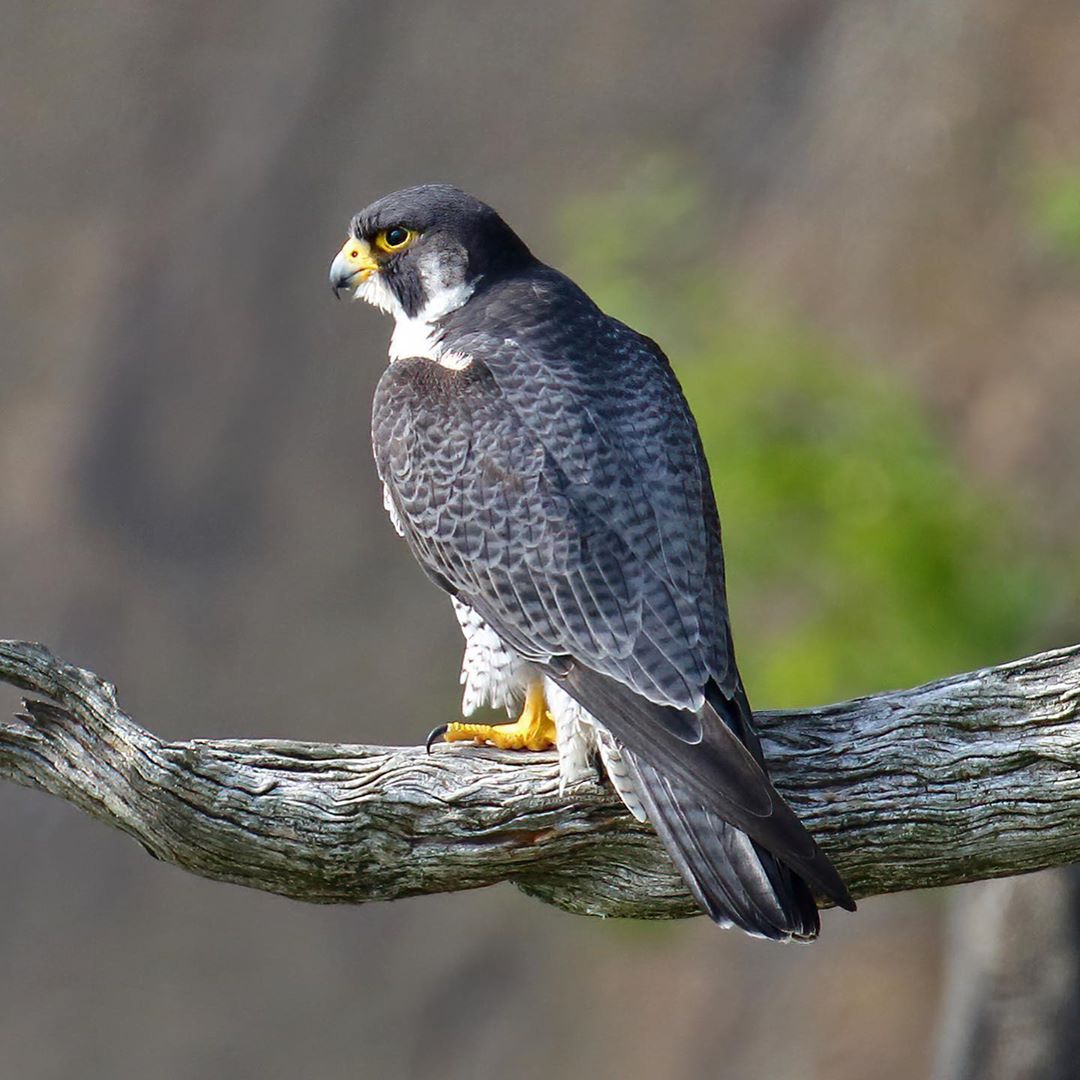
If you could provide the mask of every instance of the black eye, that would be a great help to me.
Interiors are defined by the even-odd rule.
[[[407,241],[409,237],[409,230],[401,226],[396,226],[387,230],[385,235],[386,245],[391,248],[397,248],[403,246]]]

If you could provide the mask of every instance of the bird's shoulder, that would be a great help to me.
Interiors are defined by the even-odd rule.
[[[696,423],[667,356],[656,342],[602,311],[579,286],[560,272],[541,265],[530,272],[498,283],[474,296],[447,326],[450,347],[470,353],[489,370],[505,402],[533,432],[569,480],[595,509],[644,534],[637,541],[676,587],[691,595],[706,591],[706,579],[723,575],[718,521],[709,472]]]
[[[585,392],[596,387],[595,378],[635,363],[646,377],[670,376],[671,370],[665,355],[656,343],[602,310],[575,281],[552,267],[537,263],[521,272],[480,284],[468,303],[443,317],[441,331],[450,347],[467,349],[468,354],[489,362],[498,376],[504,367],[514,366],[523,377],[536,378],[549,374],[570,381],[570,388]]]
[[[700,704],[700,688],[710,675],[726,686],[732,679],[718,522],[706,464],[693,418],[664,354],[654,343],[602,312],[568,278],[543,270],[480,291],[444,326],[448,347],[471,356],[469,367],[449,373],[426,361],[396,362],[384,378],[395,394],[409,401],[395,412],[382,438],[396,443],[392,464],[401,507],[426,537],[460,535],[459,554],[480,548],[506,565],[531,565],[541,575],[580,571],[594,588],[595,567],[619,567],[619,592],[633,614],[633,654],[618,664],[626,680],[683,706]],[[431,492],[453,492],[440,513]]]

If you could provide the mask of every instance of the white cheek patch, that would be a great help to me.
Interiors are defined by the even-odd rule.
[[[411,358],[428,359],[450,370],[462,371],[472,363],[472,357],[443,347],[436,322],[468,301],[475,289],[477,281],[467,283],[460,279],[460,270],[456,267],[445,266],[437,259],[429,256],[420,262],[419,270],[427,299],[422,309],[415,316],[409,317],[379,272],[373,273],[356,287],[353,296],[393,316],[396,323],[389,346],[390,361]]]
[[[426,300],[423,308],[416,316],[421,319],[430,322],[438,319],[462,306],[474,292],[479,277],[470,282],[465,281],[467,272],[464,256],[450,256],[427,251],[419,258],[417,266]]]
[[[384,312],[393,315],[396,319],[403,317],[405,313],[395,295],[378,272],[374,272],[364,281],[357,286],[354,292],[354,299],[362,300]]]

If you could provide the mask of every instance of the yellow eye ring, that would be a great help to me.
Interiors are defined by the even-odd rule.
[[[379,232],[375,238],[375,244],[381,250],[388,253],[395,253],[403,250],[415,240],[417,235],[415,231],[402,226],[393,226]]]

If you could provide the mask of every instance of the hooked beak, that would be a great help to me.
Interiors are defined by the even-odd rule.
[[[336,297],[340,299],[340,291],[354,289],[368,279],[370,275],[378,270],[378,264],[373,256],[370,244],[366,241],[349,238],[335,257],[331,265],[329,275],[329,283]]]

